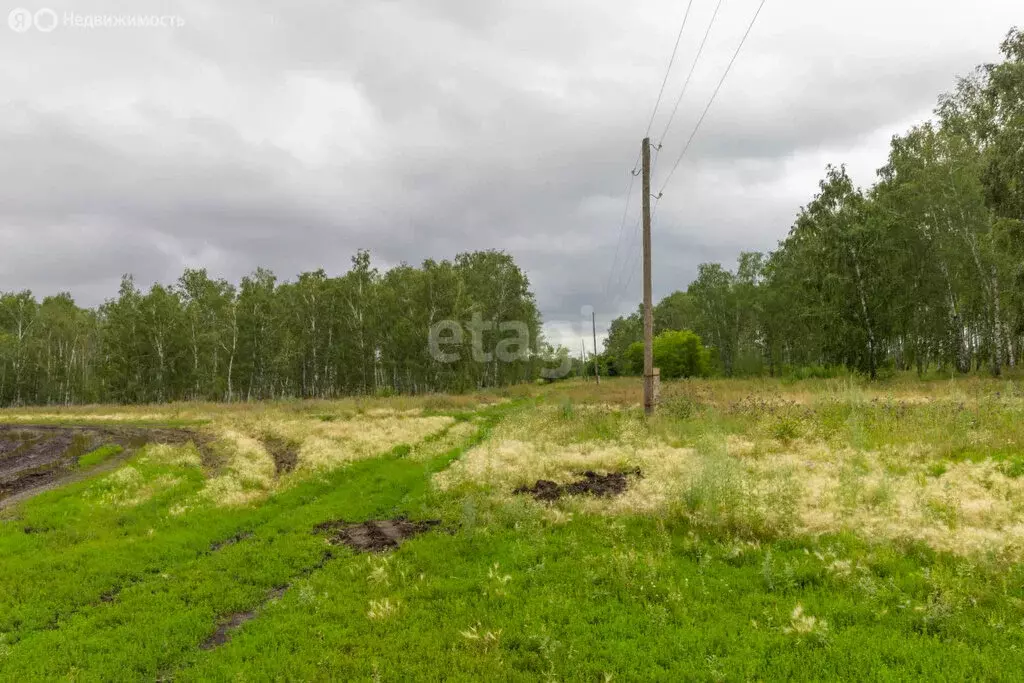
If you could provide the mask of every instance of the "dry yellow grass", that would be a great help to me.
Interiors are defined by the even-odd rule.
[[[201,467],[202,461],[200,452],[196,446],[192,444],[181,445],[159,444],[154,444],[147,447],[143,454],[139,456],[140,460],[178,467]]]
[[[15,413],[12,409],[0,410],[0,422],[19,423],[26,423],[41,422],[45,423],[67,421],[71,420],[83,423],[95,422],[103,423],[140,422],[152,422],[169,421],[175,419],[172,413],[168,412],[93,412],[77,408],[69,408],[56,412],[44,412],[38,409],[18,409]]]
[[[776,382],[703,381],[667,384],[666,397],[685,395],[708,411],[690,419],[684,429],[669,416],[645,423],[633,408],[640,383],[622,379],[601,390],[580,381],[552,389],[548,403],[518,413],[495,430],[491,439],[477,446],[434,480],[439,489],[481,484],[499,501],[511,501],[514,489],[544,478],[562,483],[574,481],[584,469],[605,472],[641,469],[645,477],[632,480],[625,494],[610,498],[563,498],[554,504],[537,503],[556,519],[577,512],[608,514],[667,514],[680,511],[702,522],[721,523],[779,534],[819,534],[849,531],[870,539],[921,541],[939,550],[970,556],[981,552],[1024,557],[1024,477],[1008,474],[1006,464],[982,454],[1013,446],[1013,416],[1024,408],[1017,385],[982,380],[866,387],[848,380],[823,381],[791,389]],[[980,454],[964,461],[942,461],[944,419],[959,419],[960,413],[927,413],[933,404],[967,407],[959,444]],[[813,408],[850,407],[841,429],[814,421]],[[785,422],[790,406],[813,413],[795,428],[802,436],[790,437]],[[889,429],[894,442],[878,446],[870,429]],[[757,409],[733,418],[744,401],[757,403]],[[925,440],[914,442],[912,433],[900,433],[901,423]],[[878,405],[895,407],[888,413],[878,417]]]
[[[182,514],[196,505],[209,504],[231,506],[252,504],[302,478],[382,453],[402,444],[417,445],[429,436],[447,430],[455,421],[450,415],[431,415],[426,412],[442,407],[455,410],[504,399],[491,393],[458,397],[413,397],[223,405],[196,403],[171,404],[166,406],[114,407],[89,406],[60,409],[21,409],[0,411],[0,422],[25,422],[110,423],[143,422],[170,424],[194,423],[212,456],[206,464],[195,445],[150,445],[139,454],[139,461],[181,468],[206,468],[206,481],[197,498],[176,504],[171,512]],[[145,481],[138,470],[129,466],[112,475],[99,502],[114,505],[138,504],[166,485],[168,481]],[[297,457],[291,472],[280,473],[268,443],[294,453]]]
[[[937,549],[966,554],[993,552],[1017,555],[1024,549],[1024,481],[1006,476],[993,461],[952,463],[942,475],[930,474],[924,461],[915,459],[913,453],[889,453],[883,458],[879,453],[862,453],[849,449],[836,451],[820,444],[807,444],[797,450],[744,462],[751,478],[759,479],[784,470],[791,472],[800,492],[797,502],[797,530],[809,533],[823,533],[850,530],[870,538],[921,540]],[[897,470],[887,465],[895,460],[902,464]]]
[[[159,492],[165,491],[181,484],[183,479],[171,475],[163,474],[147,481],[140,471],[136,468],[131,466],[125,466],[100,480],[97,487],[91,490],[92,495],[96,495],[98,504],[108,506],[125,508],[137,506],[147,501]]]
[[[221,505],[244,505],[259,500],[275,490],[311,473],[327,471],[359,459],[375,456],[402,444],[415,444],[451,425],[455,420],[448,416],[411,417],[388,411],[358,416],[345,420],[300,419],[289,416],[275,418],[267,415],[235,419],[233,427],[219,431],[218,444],[228,456],[222,471],[209,480],[203,494],[209,500]],[[268,438],[280,441],[297,453],[297,464],[294,471],[284,476],[278,476],[274,459],[264,443]]]
[[[235,429],[224,429],[219,434],[219,444],[228,455],[227,461],[221,473],[209,479],[201,495],[212,502],[222,505],[240,505],[250,503],[263,497],[273,489],[276,477],[276,467],[273,458],[259,440]]]
[[[994,397],[1019,407],[1024,406],[1024,396],[1019,381],[972,377],[922,382],[906,378],[884,383],[871,383],[861,379],[849,378],[806,380],[789,384],[770,378],[736,379],[693,379],[663,382],[661,396],[664,402],[680,395],[689,396],[709,405],[725,407],[752,397],[771,403],[792,403],[810,405],[823,401],[838,401],[857,404],[875,401],[892,401],[913,404],[925,404],[937,401],[955,401],[973,404],[980,400]],[[576,404],[634,407],[642,400],[642,383],[638,377],[603,378],[599,389],[591,382],[575,380],[553,385],[546,390],[550,397],[566,399]]]
[[[464,421],[456,423],[446,430],[438,438],[421,441],[413,446],[409,457],[416,460],[427,460],[450,451],[455,448],[459,447],[479,429],[478,425],[470,421]]]
[[[409,443],[412,458],[426,459],[460,446],[479,428],[473,420],[459,422],[435,411],[469,410],[517,396],[542,396],[540,403],[512,412],[490,436],[434,478],[439,489],[484,485],[498,501],[511,501],[513,489],[545,479],[569,483],[583,471],[642,470],[621,497],[564,499],[543,509],[553,518],[564,519],[575,513],[618,514],[686,514],[701,522],[782,534],[820,534],[848,530],[869,538],[919,540],[938,549],[963,554],[998,552],[1024,556],[1024,480],[987,453],[1013,454],[1024,412],[1024,392],[1015,382],[969,379],[955,381],[868,383],[850,379],[814,380],[789,385],[773,380],[699,380],[664,384],[665,411],[653,421],[644,421],[636,408],[641,383],[634,379],[612,379],[601,384],[579,381],[462,396],[399,397],[225,405],[186,403],[159,406],[0,410],[0,421],[195,422],[212,443],[213,466],[192,446],[152,446],[139,458],[172,467],[207,469],[201,494],[173,508],[179,515],[195,505],[243,505],[255,503],[296,481]],[[100,500],[113,505],[133,505],[176,483],[172,479],[148,481],[129,466],[110,476]],[[296,454],[294,471],[279,474],[273,449],[286,448]],[[957,443],[953,450],[943,439],[955,432]],[[945,457],[950,452],[970,455],[958,460]]]
[[[248,403],[179,402],[163,404],[127,405],[117,406],[101,405],[0,408],[0,423],[25,422],[182,422],[230,421],[264,415],[274,418],[289,416],[300,419],[314,419],[324,416],[342,420],[362,415],[371,417],[392,416],[412,416],[430,412],[468,411],[506,401],[512,396],[528,391],[528,386],[501,390],[483,390],[460,395],[430,395],[379,397],[369,396],[334,399],[285,400]]]

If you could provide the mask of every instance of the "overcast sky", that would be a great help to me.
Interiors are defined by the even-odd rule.
[[[284,278],[315,268],[342,273],[356,248],[369,248],[379,268],[490,247],[509,251],[527,272],[555,340],[576,343],[581,307],[595,306],[600,326],[640,299],[637,183],[620,241],[628,181],[686,6],[685,0],[379,0],[132,2],[15,0],[0,10],[52,8],[60,19],[52,32],[0,30],[0,291],[29,288],[40,296],[68,290],[85,306],[115,295],[121,273],[132,272],[141,286],[175,280],[187,265],[233,280],[262,265]],[[886,157],[889,137],[928,117],[938,95],[979,63],[995,60],[1007,30],[1024,20],[1019,0],[859,0],[768,0],[735,66],[658,208],[654,234],[655,298],[688,285],[701,261],[734,262],[740,250],[773,248],[812,195],[827,163],[847,163],[857,183],[867,186]],[[651,135],[663,144],[653,180],[662,186],[760,0],[725,0],[669,134],[660,137],[718,0],[695,0]],[[82,14],[180,16],[185,26],[88,28],[62,24],[67,11]]]

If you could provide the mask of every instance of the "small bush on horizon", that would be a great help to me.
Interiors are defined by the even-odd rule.
[[[669,330],[657,335],[653,341],[654,366],[660,369],[661,379],[670,379],[700,377],[708,377],[711,373],[711,352],[704,346],[700,336],[689,330]],[[643,342],[635,342],[627,348],[626,355],[630,368],[634,374],[643,374]]]

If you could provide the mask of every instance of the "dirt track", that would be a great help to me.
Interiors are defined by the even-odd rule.
[[[114,466],[128,457],[138,448],[148,443],[162,443],[179,444],[191,441],[202,446],[202,439],[194,432],[182,429],[133,427],[25,425],[0,425],[0,508],[53,487]],[[117,458],[87,471],[77,470],[78,458],[102,445],[118,444],[125,450]]]

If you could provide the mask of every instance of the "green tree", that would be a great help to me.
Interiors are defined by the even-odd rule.
[[[32,347],[39,309],[39,305],[30,291],[26,290],[21,292],[0,295],[0,329],[4,335],[6,354],[4,359],[5,375],[9,375],[10,387],[7,392],[9,399],[16,405],[20,405],[30,398],[34,379],[33,374],[34,368],[31,357]]]
[[[688,330],[680,331],[665,331],[653,339],[653,353],[655,366],[659,369],[662,378],[667,379],[708,376],[710,369],[710,354],[704,347],[699,336]]]
[[[628,373],[634,375],[642,375],[644,368],[644,345],[642,341],[638,341],[630,344],[627,348],[624,354],[625,367],[628,369]]]

